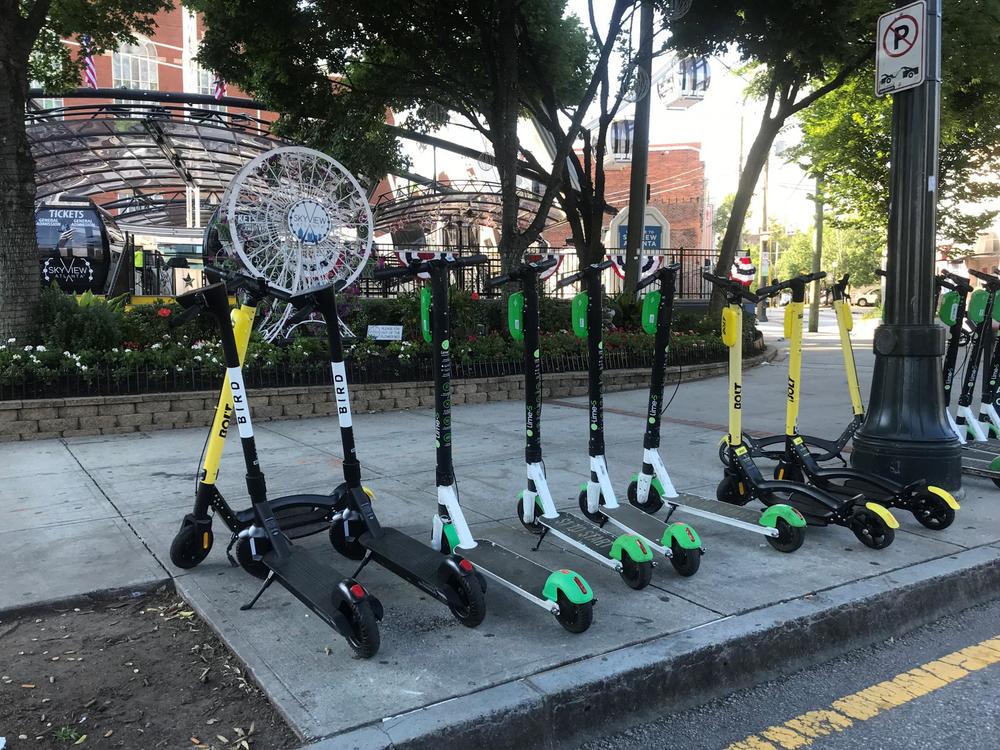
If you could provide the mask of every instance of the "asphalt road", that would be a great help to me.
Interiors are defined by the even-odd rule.
[[[962,748],[1000,749],[1000,639],[1000,621],[1000,600],[941,620],[898,639],[848,653],[833,661],[680,713],[615,729],[582,745],[585,750],[747,750],[930,750]],[[780,658],[781,643],[774,643],[775,658]]]

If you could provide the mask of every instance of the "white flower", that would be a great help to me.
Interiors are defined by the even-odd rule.
[[[12,344],[16,343],[16,339],[14,338],[9,338],[7,341],[8,344]]]
[[[40,345],[36,347],[36,351],[39,352],[45,352],[46,350],[46,348],[44,346]]]
[[[33,350],[33,347],[29,345],[24,347],[24,351],[29,352]]]
[[[151,349],[158,349],[162,348],[162,345],[159,343],[155,343],[150,346]]]
[[[82,372],[83,371],[87,371],[88,367],[85,365],[80,364],[79,366]]]
[[[12,358],[14,360],[19,360],[21,359],[21,355],[19,354],[14,354]]]
[[[175,368],[177,372],[183,372],[183,368],[179,365]]]
[[[119,349],[117,347],[113,347],[111,351],[114,353],[118,353]]]
[[[68,351],[64,351],[63,354],[63,356],[68,358],[72,358],[74,356]]]

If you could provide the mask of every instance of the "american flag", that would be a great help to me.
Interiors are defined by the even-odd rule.
[[[97,80],[96,68],[91,51],[92,51],[91,38],[87,35],[81,35],[81,50],[84,56],[84,73],[86,82],[89,87],[93,89],[98,89]]]
[[[220,78],[216,78],[214,85],[214,97],[217,101],[220,100],[227,95],[227,86],[225,81]]]

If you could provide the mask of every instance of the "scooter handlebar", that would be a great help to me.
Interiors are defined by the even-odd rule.
[[[598,273],[612,266],[612,260],[605,260],[598,263],[590,265],[570,275],[565,277],[557,282],[556,288],[562,288],[580,280],[589,274]]]
[[[523,280],[530,275],[535,275],[554,267],[559,263],[558,259],[554,258],[547,258],[542,260],[533,262],[525,262],[511,269],[510,273],[491,278],[484,283],[487,288],[492,288],[506,283],[510,281],[516,281]]]
[[[740,298],[752,303],[758,303],[760,299],[758,295],[749,291],[742,283],[707,272],[703,272],[701,277],[710,283],[720,288],[728,294],[732,296]]]
[[[958,275],[944,269],[938,278],[941,285],[947,288],[964,293],[972,292],[972,287],[967,278]]]
[[[640,279],[636,286],[636,291],[639,291],[656,281],[677,273],[681,267],[681,263],[674,263],[663,267],[652,273]]]
[[[992,289],[996,289],[1000,288],[1000,279],[995,275],[986,273],[970,268],[969,271],[970,275],[979,279],[985,283],[988,288]]]
[[[758,297],[771,297],[786,289],[789,289],[800,282],[804,284],[819,280],[826,277],[826,272],[817,272],[810,274],[803,274],[784,281],[779,281],[769,286],[758,288],[756,292]]]
[[[435,264],[443,264],[447,266],[463,267],[483,264],[490,260],[484,253],[461,257],[447,256],[414,262],[409,265],[396,268],[382,268],[373,272],[373,279],[384,280],[401,277],[415,275],[419,273],[426,272]]]

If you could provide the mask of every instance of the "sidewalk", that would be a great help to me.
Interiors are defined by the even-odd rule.
[[[523,482],[523,405],[515,401],[455,408],[455,465],[464,506],[474,530],[552,567],[572,567],[590,581],[599,600],[591,630],[571,637],[548,615],[495,584],[489,588],[487,620],[475,631],[461,627],[441,605],[373,565],[361,577],[386,605],[381,651],[373,661],[351,660],[349,647],[277,586],[250,612],[239,611],[258,583],[227,564],[221,532],[209,559],[193,571],[178,571],[169,563],[169,543],[192,500],[196,464],[205,430],[0,444],[2,586],[0,611],[107,589],[147,588],[173,576],[178,589],[242,659],[304,740],[340,736],[316,747],[436,746],[447,736],[462,746],[490,740],[492,748],[525,746],[527,736],[559,739],[571,727],[608,721],[627,707],[683,704],[819,658],[849,637],[856,644],[914,627],[940,613],[983,598],[1000,583],[1000,513],[991,481],[968,479],[963,508],[952,529],[931,533],[902,512],[895,545],[883,552],[866,549],[844,528],[809,529],[803,549],[791,556],[772,551],[762,537],[689,516],[708,550],[697,576],[682,580],[663,562],[646,591],[631,591],[612,573],[548,541],[537,551],[515,517],[515,497]],[[427,537],[435,502],[431,410],[354,415],[358,450],[382,522]],[[711,498],[722,473],[716,450],[726,419],[725,378],[681,384],[664,420],[662,454],[678,489]],[[329,490],[340,479],[339,434],[334,418],[262,424],[257,438],[272,494]],[[851,416],[832,313],[825,310],[820,334],[806,334],[802,431],[835,437]],[[585,396],[546,404],[542,432],[550,484],[560,508],[575,509],[579,483],[587,478]],[[639,464],[647,393],[635,391],[607,395],[606,435],[611,478],[622,491]],[[753,432],[779,433],[783,429],[784,357],[745,373],[744,425]],[[224,458],[220,486],[236,507],[247,503],[238,445],[231,444]],[[875,322],[857,320],[855,339],[863,391],[867,395],[873,360],[870,341]],[[772,309],[764,337],[780,348],[781,312]],[[328,545],[321,534],[304,542],[321,549]],[[651,702],[639,703],[639,691],[648,691]]]

